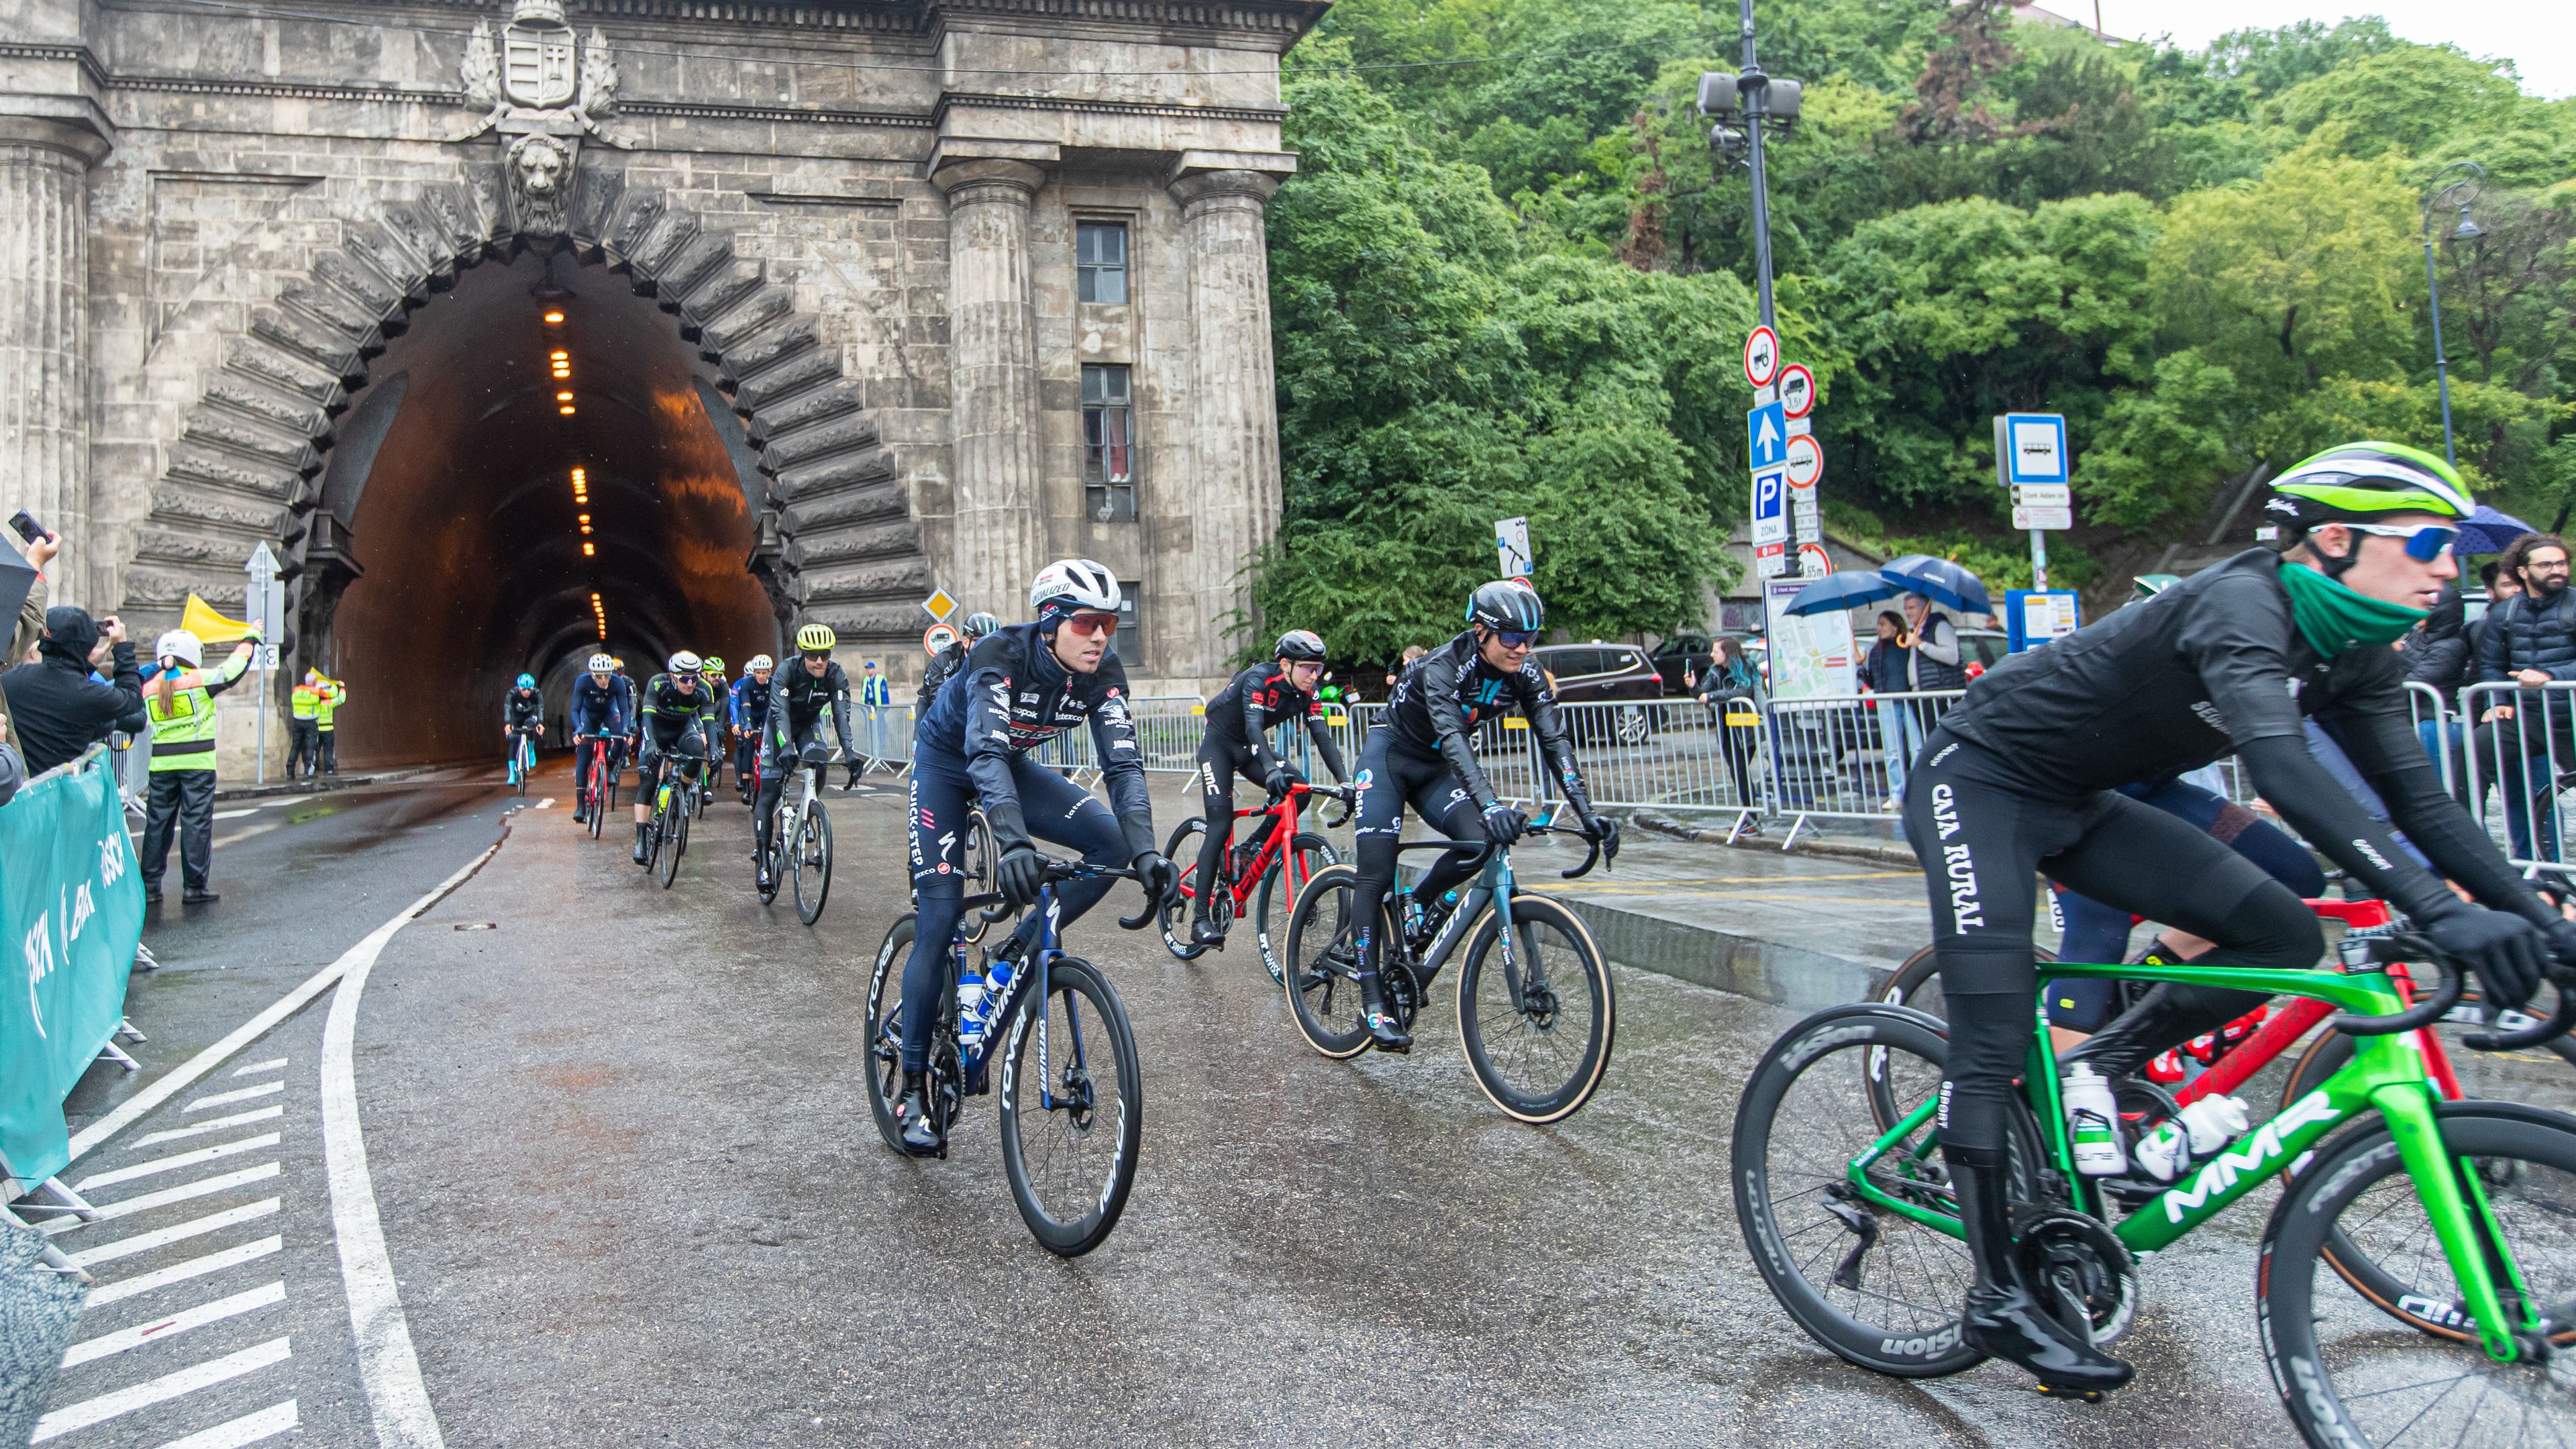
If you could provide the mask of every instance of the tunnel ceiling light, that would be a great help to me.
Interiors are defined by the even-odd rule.
[[[569,391],[558,391],[556,397],[559,402],[568,402],[572,400],[574,395]]]
[[[574,414],[576,410],[571,404],[566,404],[559,407],[559,414],[569,416]]]
[[[550,357],[559,362],[564,361],[568,359],[568,351],[561,349],[557,349],[550,352]]]
[[[591,557],[595,556],[595,544],[585,541],[582,546],[585,557]]]
[[[561,325],[565,319],[565,314],[560,310],[549,310],[544,314],[543,321],[549,325]]]

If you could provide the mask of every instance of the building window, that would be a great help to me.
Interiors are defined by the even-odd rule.
[[[1077,224],[1078,302],[1121,305],[1127,304],[1127,227],[1121,223],[1082,222]]]
[[[1085,365],[1082,369],[1086,499],[1087,513],[1093,522],[1125,521],[1134,519],[1132,435],[1131,367],[1124,365]]]

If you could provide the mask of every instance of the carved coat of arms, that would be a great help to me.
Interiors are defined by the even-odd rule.
[[[541,237],[562,235],[576,181],[579,150],[585,133],[611,145],[620,145],[596,124],[616,112],[619,78],[610,48],[598,27],[581,43],[565,19],[561,0],[517,0],[497,44],[486,22],[478,22],[468,41],[460,78],[470,104],[489,108],[482,122],[457,141],[496,131],[503,143],[505,167],[521,232]]]

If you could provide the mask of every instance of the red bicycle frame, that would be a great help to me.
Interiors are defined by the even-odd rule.
[[[1256,816],[1271,822],[1245,869],[1225,881],[1237,918],[1241,917],[1257,882],[1264,876],[1274,856],[1283,852],[1296,835],[1298,810],[1312,787],[1302,782],[1292,784],[1286,796],[1267,806],[1251,809],[1235,808],[1232,819],[1235,823]],[[1289,903],[1292,907],[1302,890],[1312,871],[1299,865],[1292,853],[1287,868],[1289,875]],[[1181,895],[1196,902],[1195,871],[1181,882]],[[1237,847],[1230,844],[1223,858],[1230,863]]]

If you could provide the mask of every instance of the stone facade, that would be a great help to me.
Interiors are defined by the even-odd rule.
[[[930,587],[1015,618],[1036,565],[1069,553],[1110,563],[1141,603],[1130,672],[1182,688],[1212,686],[1226,671],[1244,561],[1276,527],[1279,478],[1261,212],[1295,159],[1281,151],[1277,57],[1321,15],[1323,0],[846,0],[809,7],[693,0],[519,0],[518,24],[495,3],[426,7],[311,0],[290,19],[224,10],[105,8],[74,0],[0,0],[0,514],[24,506],[69,536],[61,596],[124,611],[139,635],[172,623],[187,593],[238,609],[244,560],[262,540],[292,561],[290,660],[328,626],[337,542],[320,498],[338,428],[368,386],[370,361],[466,267],[536,249],[614,268],[678,322],[698,368],[740,416],[761,543],[754,565],[786,613],[823,619],[914,673]],[[1136,518],[1097,523],[1085,512],[1080,376],[1086,362],[1133,368]],[[1084,220],[1128,228],[1127,302],[1077,302],[1073,246]]]

